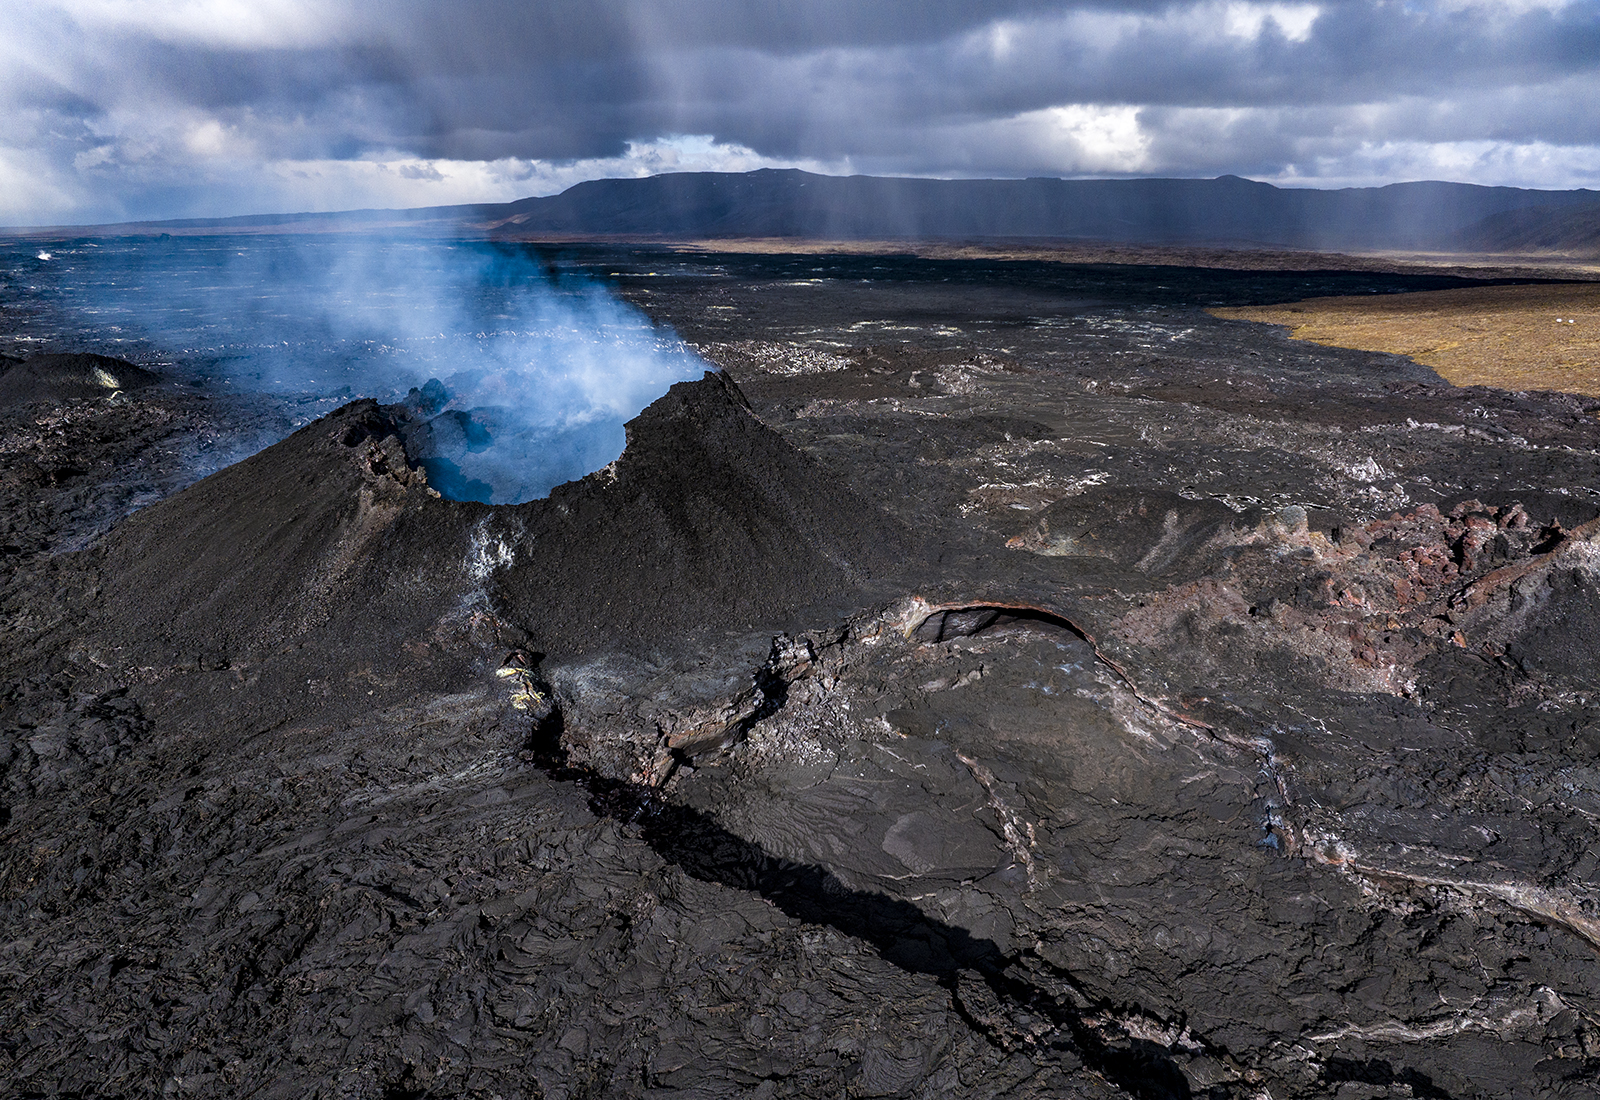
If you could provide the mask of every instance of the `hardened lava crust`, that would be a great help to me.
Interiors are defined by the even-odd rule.
[[[621,459],[539,501],[498,507],[443,499],[408,451],[408,409],[356,400],[233,465],[198,460],[277,424],[271,403],[174,387],[95,359],[9,365],[0,376],[0,510],[7,564],[0,706],[0,1080],[7,1095],[634,1097],[1590,1097],[1600,1076],[1600,419],[1591,398],[1449,385],[1410,359],[1289,342],[1281,329],[1210,317],[1204,272],[1093,272],[1075,292],[998,265],[859,260],[846,277],[816,261],[707,257],[617,278],[619,291],[693,342],[715,370],[666,394],[631,423]]]

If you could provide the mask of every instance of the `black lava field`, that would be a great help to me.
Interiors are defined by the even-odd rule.
[[[699,256],[618,247],[496,252],[493,304],[535,271],[546,304],[504,325],[518,339],[589,323],[627,334],[558,374],[466,363],[501,331],[476,319],[387,339],[364,324],[269,336],[258,309],[234,335],[206,276],[181,309],[150,295],[148,274],[210,247],[279,257],[228,284],[295,276],[310,245],[244,237],[0,250],[0,1086],[4,1096],[490,1098],[707,1097],[1482,1098],[1594,1097],[1600,1085],[1600,401],[1452,386],[1408,359],[1290,342],[1280,329],[1211,318],[1204,307],[1464,285],[1455,278],[859,258]],[[603,368],[619,347],[639,356],[614,401]],[[506,432],[518,441],[507,464],[476,466]],[[166,252],[108,262],[89,246]],[[556,418],[578,392],[598,411]]]

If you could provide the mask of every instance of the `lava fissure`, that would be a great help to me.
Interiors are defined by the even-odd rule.
[[[1092,1013],[1145,1016],[1139,1009],[1092,1002],[1070,973],[1028,951],[1006,956],[992,940],[975,937],[964,929],[931,919],[910,902],[847,886],[824,867],[790,861],[726,830],[709,815],[667,799],[660,787],[617,780],[569,763],[560,739],[563,723],[559,708],[553,707],[543,719],[535,719],[522,756],[554,780],[576,784],[586,791],[591,812],[638,829],[641,837],[660,857],[697,880],[758,894],[793,919],[826,927],[872,946],[881,958],[902,970],[933,976],[950,992],[955,1011],[985,1040],[1006,1050],[1015,1045],[977,1019],[963,1003],[957,987],[962,973],[977,977],[1013,1015],[1041,1017],[1052,1025],[1041,1034],[1022,1032],[1031,1048],[1065,1048],[1051,1033],[1067,1038],[1066,1047],[1109,1081],[1142,1100],[1188,1100],[1193,1094],[1180,1068],[1159,1044],[1135,1038],[1127,1049],[1113,1046],[1088,1019]],[[1049,970],[1086,1009],[1081,1009],[1014,973],[1024,961]]]
[[[1354,1083],[1383,1086],[1398,1085],[1408,1087],[1412,1095],[1427,1100],[1454,1100],[1452,1094],[1436,1085],[1430,1077],[1415,1070],[1404,1069],[1396,1070],[1387,1060],[1375,1059],[1363,1061],[1336,1057],[1328,1060],[1323,1072],[1323,1081],[1335,1088],[1344,1083]]]

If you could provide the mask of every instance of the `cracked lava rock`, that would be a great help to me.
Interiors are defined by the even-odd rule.
[[[987,267],[877,281],[663,278],[621,287],[721,369],[675,388],[632,422],[623,458],[541,501],[500,507],[440,499],[407,445],[407,409],[359,400],[181,491],[199,437],[263,431],[269,406],[170,386],[109,360],[58,357],[1,373],[5,544],[0,906],[0,1078],[8,1095],[631,1097],[1586,1097],[1600,1079],[1600,502],[1600,420],[1584,398],[1450,386],[1404,358],[1290,343],[1280,330],[1209,318],[1194,301],[1072,296]]]

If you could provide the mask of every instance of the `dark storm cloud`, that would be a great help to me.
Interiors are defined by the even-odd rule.
[[[1275,179],[1377,179],[1481,171],[1501,181],[1569,186],[1600,170],[1594,102],[1600,101],[1600,4],[1592,0],[1331,0],[1321,3],[1214,0],[1174,2],[758,2],[659,0],[350,4],[288,0],[195,0],[165,7],[108,0],[64,0],[26,9],[0,84],[0,183],[51,180],[61,207],[146,213],[178,191],[221,200],[338,203],[364,180],[408,184],[394,196],[461,198],[490,179],[553,186],[585,174],[774,161],[925,174],[1248,174]],[[49,205],[23,185],[12,217]],[[704,135],[689,161],[675,135]]]

